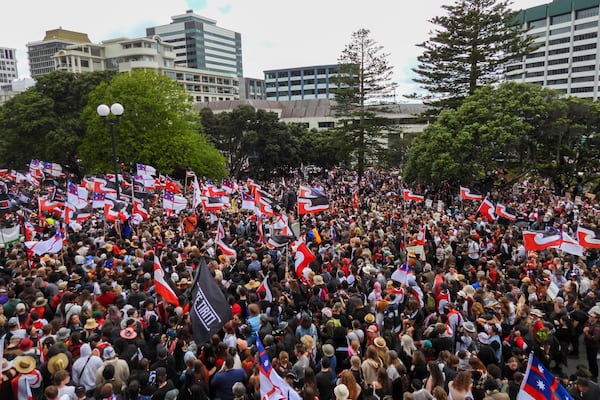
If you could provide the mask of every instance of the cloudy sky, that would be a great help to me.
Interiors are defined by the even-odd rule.
[[[92,1],[70,0],[42,1],[38,0],[5,1],[0,7],[0,47],[16,48],[20,78],[29,76],[26,43],[42,40],[46,30],[60,28],[87,33],[91,41],[96,43],[118,37],[134,38],[144,36],[146,27],[171,23],[171,17],[192,9],[198,14],[214,19],[218,26],[242,33],[244,76],[263,79],[263,71],[271,69],[335,63],[344,46],[350,42],[352,32],[362,28],[369,29],[374,40],[383,46],[394,69],[394,79],[399,84],[398,95],[411,93],[419,88],[413,83],[411,68],[416,65],[416,58],[422,51],[415,45],[426,41],[433,26],[426,21],[442,13],[441,5],[452,4],[454,0],[422,0],[415,2],[391,0],[306,0],[302,1],[276,0],[111,0]],[[549,0],[513,0],[513,9],[521,9],[551,2]]]

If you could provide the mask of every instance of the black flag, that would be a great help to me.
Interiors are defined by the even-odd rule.
[[[226,322],[232,319],[231,310],[225,297],[210,272],[207,266],[204,258],[202,258],[195,277],[192,289],[192,298],[190,306],[190,314],[194,339],[198,346],[207,342],[213,334],[218,333]]]

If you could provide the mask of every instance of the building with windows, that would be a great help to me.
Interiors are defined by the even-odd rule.
[[[336,63],[332,65],[326,65],[270,70],[264,70],[266,98],[268,100],[286,101],[295,100],[324,99],[332,99],[336,96],[330,91],[336,87],[331,78],[338,73],[339,67]]]
[[[240,87],[240,99],[262,100],[266,100],[265,88],[265,84],[264,80],[260,79],[251,78],[243,77],[243,83]]]
[[[61,28],[47,31],[43,40],[41,41],[27,43],[30,72],[32,79],[55,70],[53,56],[59,51],[71,45],[76,44],[90,43],[87,33],[83,33],[66,30]]]
[[[555,0],[550,3],[522,10],[518,15],[519,22],[531,30],[527,33],[536,37],[535,41],[541,45],[537,50],[520,59],[513,60],[505,66],[505,79],[511,81],[536,83],[561,92],[569,96],[599,100],[598,83],[600,68],[600,56],[598,52],[598,39],[600,15],[600,0]]]
[[[151,37],[158,35],[166,42],[172,44],[175,55],[175,65],[182,67],[194,68],[202,70],[236,75],[240,80],[243,76],[242,57],[242,47],[241,34],[215,25],[217,21],[196,14],[191,10],[187,10],[185,14],[173,16],[170,24],[146,28],[146,36]]]
[[[335,101],[327,99],[293,100],[280,101],[268,100],[243,100],[197,103],[193,106],[199,111],[204,108],[210,108],[214,113],[229,112],[243,105],[248,105],[269,112],[274,112],[282,122],[299,124],[310,130],[322,130],[334,128],[339,121],[334,112]],[[394,140],[405,135],[416,135],[422,132],[426,125],[419,117],[425,110],[425,106],[421,104],[414,104],[402,103],[385,105],[389,112],[379,114],[384,118],[390,119],[392,127],[399,128],[399,132],[387,140]]]
[[[8,48],[0,47],[0,85],[11,82],[18,79],[18,75],[16,55],[16,49],[12,48]]]
[[[53,55],[54,69],[76,73],[90,72],[108,70],[114,70],[120,73],[138,70],[150,70],[160,72],[174,79],[192,96],[194,101],[221,101],[239,99],[239,78],[234,74],[228,74],[179,66],[174,63],[176,58],[172,43],[165,43],[160,36],[130,39],[119,38],[103,41],[100,45],[91,43],[70,45]]]

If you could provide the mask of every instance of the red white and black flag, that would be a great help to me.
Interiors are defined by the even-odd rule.
[[[202,258],[197,270],[192,289],[192,297],[190,305],[190,314],[193,334],[195,343],[200,345],[207,342],[213,334],[219,333],[225,323],[232,318],[231,310],[225,297],[208,268],[205,259]]]

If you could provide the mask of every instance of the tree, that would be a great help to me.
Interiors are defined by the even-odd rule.
[[[198,115],[192,111],[192,101],[188,94],[172,79],[159,73],[137,71],[127,74],[119,74],[108,83],[102,83],[90,93],[88,102],[81,115],[87,126],[87,131],[80,149],[84,167],[89,172],[103,172],[111,170],[112,155],[110,134],[102,119],[97,115],[96,108],[99,104],[121,103],[125,111],[119,122],[114,124],[114,128],[119,162],[126,165],[138,162],[155,166],[160,173],[171,173],[177,167],[191,168],[198,173],[213,178],[226,177],[225,160],[208,140],[202,132],[202,127]]]
[[[412,70],[419,76],[413,80],[428,92],[424,95],[414,94],[410,97],[419,97],[433,107],[431,113],[436,114],[443,109],[456,108],[466,96],[473,94],[478,87],[499,82],[502,78],[502,67],[512,59],[519,59],[524,55],[532,52],[540,46],[533,43],[534,37],[525,35],[527,31],[517,24],[516,13],[509,9],[511,1],[485,0],[456,0],[455,4],[441,6],[447,11],[447,15],[437,16],[429,21],[438,27],[427,41],[418,45],[425,50],[418,58],[419,65]]]
[[[561,98],[558,92],[533,84],[519,84],[508,81],[497,88],[487,86],[479,89],[471,96],[467,97],[458,109],[445,111],[413,141],[403,175],[407,181],[427,183],[447,180],[471,183],[476,180],[486,180],[495,168],[509,169],[515,173],[522,173],[535,170],[542,175],[553,179],[557,188],[572,184],[578,172],[585,171],[589,173],[597,172],[597,151],[599,143],[596,134],[600,128],[600,108],[596,103],[580,99]]]
[[[85,127],[80,118],[80,114],[87,101],[88,94],[98,83],[109,81],[116,72],[100,72],[77,74],[57,71],[39,77],[37,83],[26,91],[9,100],[0,110],[0,129],[3,133],[0,139],[0,158],[5,166],[21,170],[33,158],[60,163],[64,166],[73,170],[77,169],[77,150],[85,133]]]
[[[212,140],[216,147],[227,159],[230,176],[239,177],[245,172],[254,176],[286,175],[291,168],[299,166],[306,150],[301,148],[301,144],[306,142],[302,139],[306,134],[306,129],[296,124],[287,125],[279,121],[276,113],[258,110],[248,105],[243,105],[229,112],[215,114],[208,108],[201,110],[200,115],[208,136]]]
[[[333,91],[337,105],[333,108],[339,120],[339,124],[335,129],[340,150],[351,156],[355,156],[359,176],[363,175],[366,159],[370,156],[374,156],[381,146],[380,140],[384,132],[384,128],[390,129],[388,121],[379,115],[386,110],[385,105],[377,106],[393,95],[397,86],[392,81],[392,68],[387,60],[388,54],[382,52],[383,47],[378,45],[370,36],[370,31],[366,29],[360,29],[352,34],[351,42],[344,49],[339,58],[339,72],[333,80],[337,87]]]

